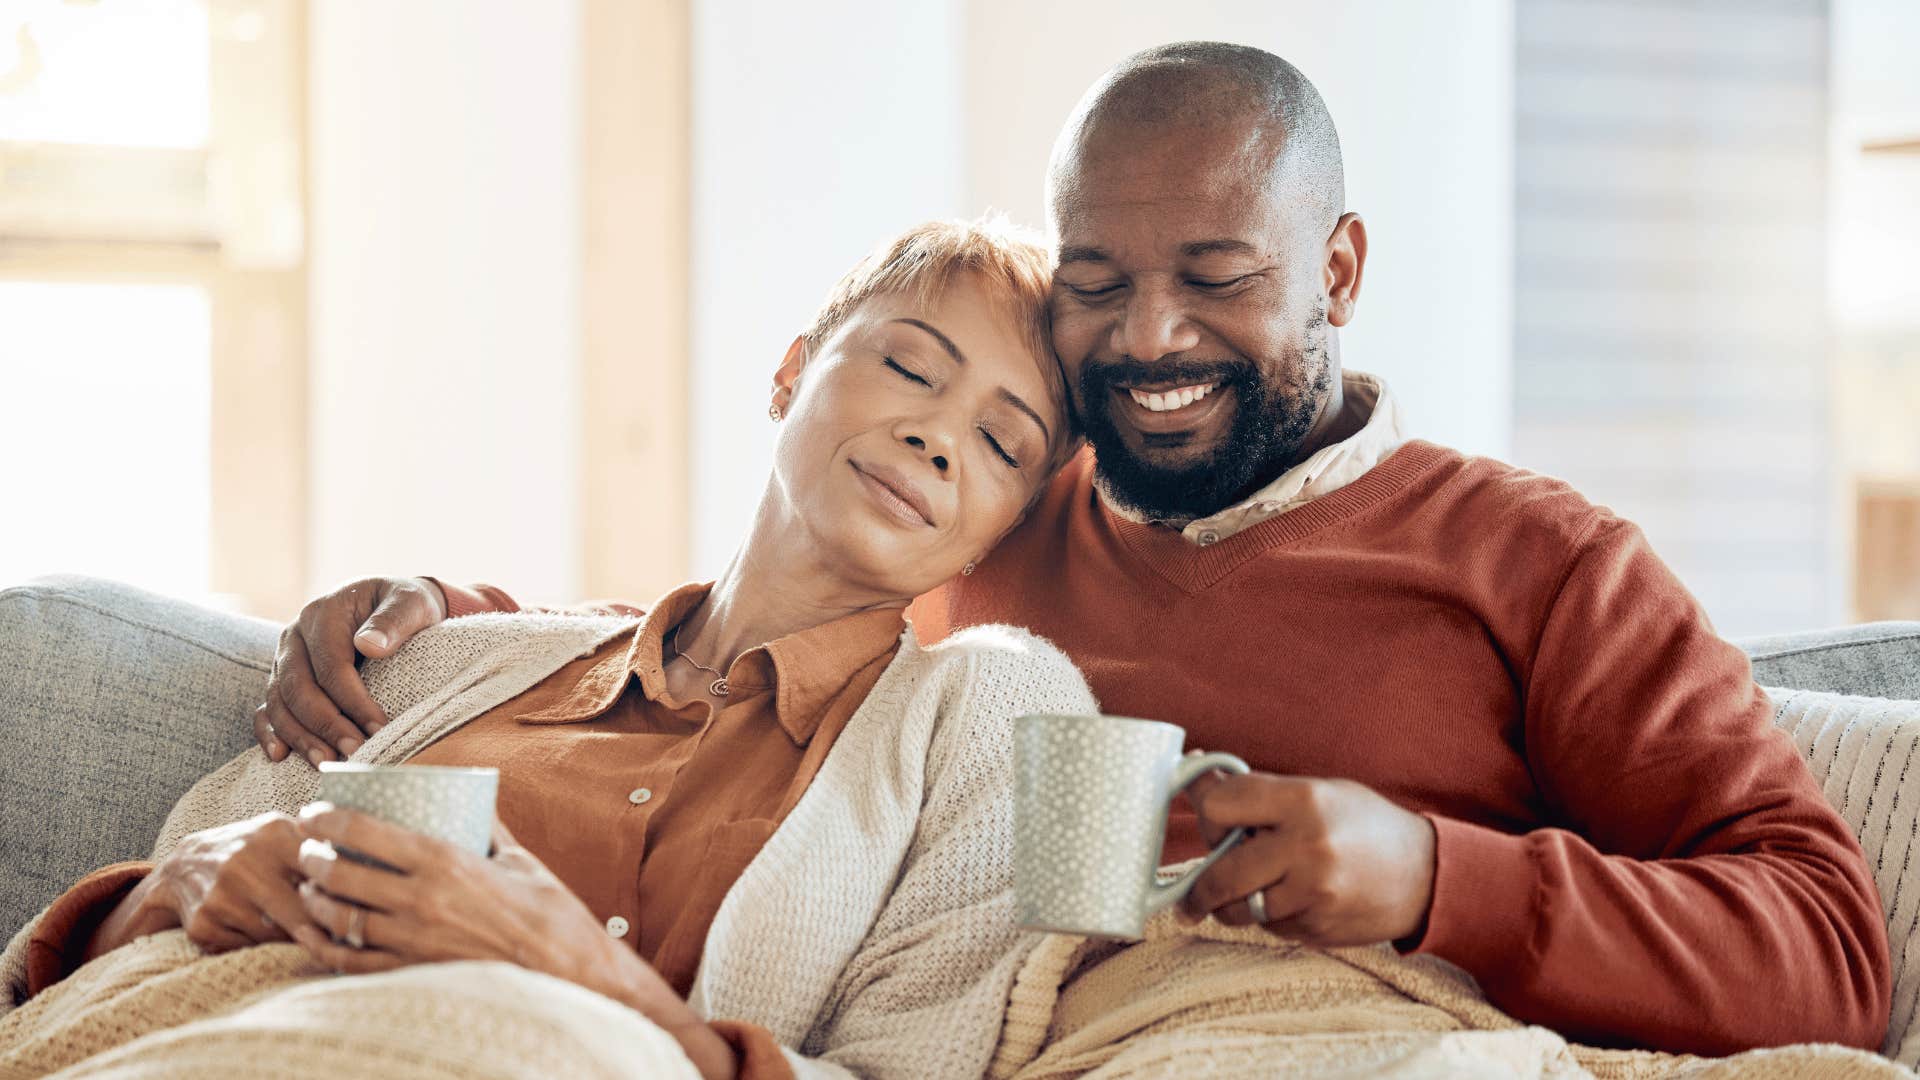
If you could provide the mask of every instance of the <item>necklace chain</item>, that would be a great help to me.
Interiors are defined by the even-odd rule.
[[[699,670],[717,676],[709,687],[709,692],[716,697],[725,697],[729,695],[730,688],[727,676],[724,672],[718,671],[701,663],[696,659],[678,648],[677,641],[678,625],[669,635],[668,640],[674,656],[685,659]]]

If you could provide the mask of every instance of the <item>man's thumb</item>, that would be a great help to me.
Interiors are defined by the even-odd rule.
[[[354,635],[355,645],[359,652],[370,658],[381,658],[390,655],[415,634],[438,620],[439,613],[432,600],[416,589],[396,589],[385,597]]]

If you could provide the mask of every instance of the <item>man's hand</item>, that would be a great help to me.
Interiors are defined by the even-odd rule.
[[[1180,907],[1193,920],[1209,914],[1232,926],[1254,922],[1246,900],[1255,891],[1262,892],[1270,931],[1316,946],[1352,946],[1404,939],[1422,933],[1431,898],[1435,868],[1435,838],[1432,824],[1359,783],[1345,780],[1312,779],[1255,772],[1247,775],[1212,775],[1188,789],[1207,839],[1216,843],[1232,827],[1251,827],[1251,834],[1203,873]]]
[[[252,720],[257,741],[272,761],[283,760],[291,750],[316,765],[323,761],[346,757],[389,721],[361,682],[356,665],[360,654],[373,659],[390,655],[414,634],[447,618],[444,594],[432,581],[422,578],[367,578],[348,584],[308,604],[280,636],[265,702],[256,709]]]

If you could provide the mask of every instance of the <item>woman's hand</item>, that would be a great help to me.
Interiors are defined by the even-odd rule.
[[[493,857],[486,858],[352,810],[314,802],[301,811],[299,865],[308,880],[299,893],[314,924],[294,936],[317,960],[345,973],[380,971],[417,963],[462,960],[501,960],[570,981],[630,1006],[675,1036],[705,1076],[731,1076],[735,1054],[632,949],[608,937],[600,921],[557,877],[496,822]],[[394,867],[392,872],[341,857],[335,844]],[[364,947],[345,944],[356,931]]]
[[[264,942],[284,941],[301,932],[314,933],[312,922],[296,891],[302,877],[297,862],[301,833],[293,818],[282,813],[271,813],[189,835],[129,894],[94,934],[87,951],[89,959],[139,936],[176,926],[184,928],[190,940],[207,952],[222,952]]]

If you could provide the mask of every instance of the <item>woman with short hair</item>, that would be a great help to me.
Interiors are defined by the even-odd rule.
[[[903,618],[910,600],[986,559],[1074,449],[1064,383],[1046,342],[1047,252],[998,224],[926,224],[890,241],[851,271],[776,366],[767,414],[780,428],[772,470],[747,537],[718,581],[677,587],[635,619],[546,612],[453,618],[363,672],[391,721],[353,754],[354,761],[498,767],[496,848],[487,859],[311,798],[315,776],[305,760],[249,752],[201,782],[173,812],[153,861],[104,867],[61,896],[7,951],[12,1002],[58,993],[84,964],[148,936],[178,929],[206,954],[293,943],[326,968],[363,977],[440,961],[498,961],[583,987],[630,1009],[672,1038],[701,1074],[978,1076],[987,1066],[1016,962],[1011,903],[1011,721],[1023,713],[1095,710],[1080,674],[1053,646],[1018,629],[986,626],[923,649]],[[334,841],[396,869],[339,859]]]

